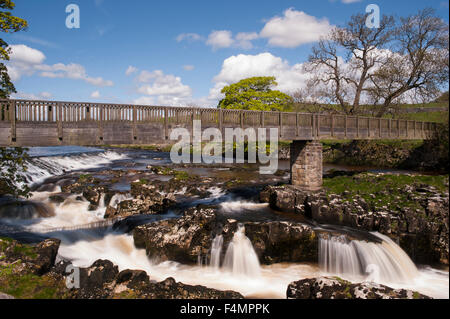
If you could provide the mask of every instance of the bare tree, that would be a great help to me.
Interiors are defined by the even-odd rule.
[[[399,26],[395,30],[394,50],[389,55],[385,62],[376,72],[370,75],[371,86],[367,90],[371,97],[373,102],[380,105],[377,115],[381,117],[389,108],[395,100],[408,93],[413,97],[428,101],[437,97],[441,92],[442,86],[449,83],[449,35],[448,24],[434,15],[434,9],[425,9],[415,15],[405,18],[401,18]]]
[[[305,70],[313,75],[310,81],[312,85],[318,89],[323,97],[339,105],[346,114],[354,114],[358,111],[362,94],[366,88],[366,83],[378,65],[383,63],[384,56],[378,52],[381,48],[385,48],[391,40],[394,21],[392,16],[382,16],[379,28],[366,28],[366,15],[359,14],[352,16],[349,22],[342,28],[333,28],[329,35],[314,46],[308,62],[305,66]]]

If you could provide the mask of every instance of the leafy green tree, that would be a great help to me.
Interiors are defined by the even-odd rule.
[[[17,32],[26,29],[28,25],[27,21],[21,18],[13,16],[9,10],[13,10],[15,6],[14,2],[10,0],[0,0],[0,31],[7,33]],[[11,93],[16,93],[16,90],[8,74],[7,66],[3,63],[0,63],[0,98],[4,99],[9,98]],[[4,40],[0,38],[0,60],[9,60],[10,49],[8,45]]]
[[[26,179],[24,175],[19,173],[27,171],[27,164],[28,155],[25,148],[15,147],[17,148],[0,148],[0,195],[11,195],[15,197],[28,197],[30,190],[26,183]]]
[[[242,80],[238,82],[224,87],[221,92],[225,94],[225,97],[219,103],[218,107],[225,109],[239,109],[265,111],[288,111],[292,104],[292,98],[288,95],[277,90],[272,90],[272,87],[276,86],[277,84],[275,77],[250,77]]]
[[[26,171],[26,161],[28,157],[26,149],[20,148],[0,148],[0,195],[8,194],[17,197],[21,196],[28,197],[30,191],[26,183],[26,179],[20,172]],[[28,25],[27,21],[21,18],[13,16],[10,11],[14,9],[15,5],[13,1],[9,0],[0,0],[0,31],[7,33],[11,33],[20,31],[26,29]],[[0,99],[8,99],[11,93],[16,93],[16,89],[10,79],[6,65],[0,62]],[[7,42],[0,38],[0,60],[8,61],[11,51]]]

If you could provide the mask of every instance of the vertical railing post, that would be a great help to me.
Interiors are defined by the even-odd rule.
[[[137,109],[136,105],[133,105],[132,110],[132,122],[133,136],[133,140],[136,141],[137,139]]]
[[[391,138],[392,132],[392,121],[389,117],[388,126],[388,134],[389,138]]]
[[[164,139],[167,140],[168,140],[169,136],[168,131],[168,109],[166,108],[164,108]]]
[[[381,139],[382,135],[382,129],[381,118],[379,118],[378,121],[378,129],[379,133],[378,131],[378,135]]]
[[[282,135],[282,113],[280,110],[279,115],[279,136],[281,139]]]
[[[300,114],[298,113],[296,113],[296,136],[299,137],[300,135]]]
[[[359,116],[357,116],[356,119],[356,124],[357,128],[356,126],[357,132],[357,137],[358,139],[360,135],[359,126]]]
[[[13,99],[9,104],[10,117],[11,125],[11,143],[15,143],[16,141],[16,103]]]
[[[413,132],[414,136],[414,140],[416,137],[416,130],[417,122],[418,121],[414,120],[414,130],[413,128],[414,134]]]
[[[347,138],[348,130],[348,117],[349,116],[345,115],[345,120],[344,127],[345,131],[344,135],[346,139]]]
[[[311,114],[311,138],[315,139],[314,138],[315,134],[316,134],[315,123],[315,115],[313,114]]]
[[[58,114],[57,119],[57,123],[58,139],[61,143],[63,140],[63,122],[62,124],[63,119],[62,115],[63,111],[61,102],[57,102],[57,112]]]
[[[49,122],[53,122],[53,105],[47,105],[47,121]]]
[[[191,122],[190,120],[191,124],[191,142],[193,142],[194,132],[194,124],[195,114],[195,110],[193,107],[191,110]]]
[[[397,119],[397,137],[400,137],[400,121],[401,120]]]
[[[219,129],[222,134],[223,134],[223,109],[221,108],[219,108],[219,115],[218,113],[219,119]]]
[[[406,139],[410,138],[409,137],[409,122],[410,121],[406,120]]]
[[[316,120],[317,118],[316,130],[317,128],[316,138],[319,139],[320,135],[320,114],[317,114]]]
[[[425,122],[421,121],[421,137],[424,138],[425,137],[424,130],[424,123]]]
[[[104,137],[103,136],[104,130],[103,132],[104,125],[106,121],[105,105],[103,104],[102,104],[98,107],[100,107],[100,117],[98,122],[99,136],[99,140],[100,144],[103,144]],[[108,107],[107,111],[110,112],[110,107]]]
[[[91,117],[90,115],[91,107],[92,106],[88,105],[86,106],[85,107],[86,111],[86,115],[85,119],[86,121],[90,121]]]
[[[265,125],[265,111],[261,111],[261,127],[263,127],[264,129]]]
[[[330,126],[331,137],[334,137],[334,116],[332,113],[331,117],[331,121]]]

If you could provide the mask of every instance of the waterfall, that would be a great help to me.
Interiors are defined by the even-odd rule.
[[[92,152],[70,155],[49,156],[33,157],[27,161],[27,172],[23,173],[28,182],[29,186],[41,182],[49,177],[60,175],[70,171],[95,168],[112,163],[113,161],[126,159],[126,156],[113,151],[106,151],[104,152]]]
[[[238,229],[235,233],[231,242],[230,242],[226,252],[223,267],[227,270],[231,271],[235,275],[243,275],[255,277],[260,275],[260,266],[258,258],[250,240],[245,234],[245,227],[239,224]]]
[[[328,273],[345,276],[350,279],[370,281],[385,283],[400,282],[410,282],[416,278],[419,273],[416,267],[407,254],[395,243],[389,237],[375,232],[372,234],[380,239],[380,243],[369,242],[361,240],[350,240],[343,236],[321,236],[319,244],[319,264],[321,269]]]
[[[211,253],[210,266],[214,268],[215,269],[219,269],[220,267],[220,259],[222,250],[223,240],[223,236],[221,235],[217,235],[213,240],[211,249]]]

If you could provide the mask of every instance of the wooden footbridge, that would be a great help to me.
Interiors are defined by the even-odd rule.
[[[0,104],[0,146],[37,146],[127,144],[150,144],[168,141],[171,131],[175,128],[182,127],[192,130],[194,120],[201,120],[202,128],[216,127],[222,130],[227,127],[278,128],[280,140],[355,139],[427,139],[436,128],[436,123],[407,120],[378,118],[332,114],[322,114],[236,110],[209,108],[169,107],[94,103],[25,100],[2,100]]]
[[[194,120],[200,120],[202,129],[213,127],[220,129],[223,133],[225,128],[278,128],[279,139],[293,141],[291,145],[291,183],[307,189],[316,189],[322,186],[322,146],[319,139],[426,139],[431,137],[437,128],[437,123],[406,120],[329,114],[254,111],[205,108],[147,106],[138,105],[26,100],[0,100],[0,146],[47,146],[70,145],[91,146],[125,144],[151,144],[168,142],[171,131],[177,128],[186,128],[192,132]]]

